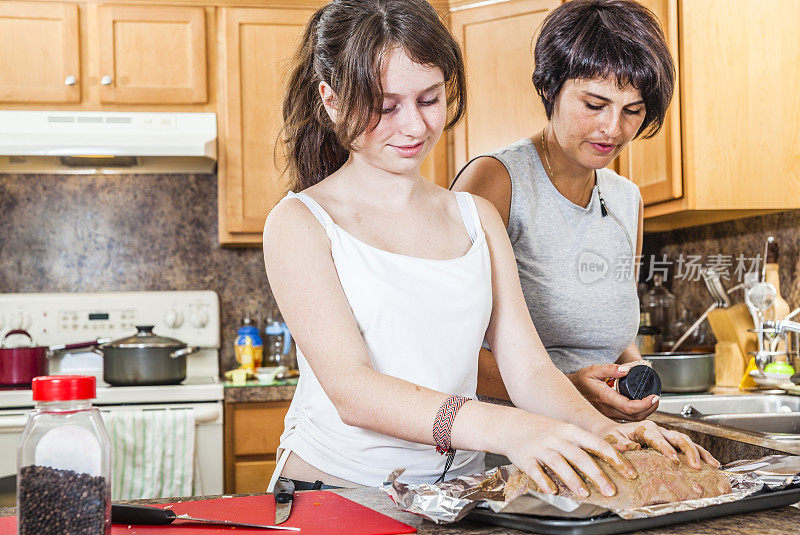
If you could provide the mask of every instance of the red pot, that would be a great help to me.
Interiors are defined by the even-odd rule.
[[[30,384],[34,377],[48,375],[48,359],[52,351],[91,347],[97,345],[99,341],[86,342],[66,345],[50,346],[37,346],[10,348],[4,347],[7,337],[16,334],[22,334],[26,336],[33,342],[31,335],[26,330],[12,330],[7,333],[3,339],[0,349],[0,385],[19,385]]]
[[[7,385],[30,384],[33,378],[37,376],[46,375],[48,371],[47,360],[48,347],[37,347],[0,348],[0,384]],[[15,334],[24,334],[32,340],[29,334],[23,330],[12,330],[7,333],[3,340],[3,346],[8,336]]]

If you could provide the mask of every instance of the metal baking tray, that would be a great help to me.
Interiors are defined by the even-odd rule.
[[[624,533],[716,518],[729,515],[746,513],[790,505],[800,501],[800,486],[776,491],[761,491],[737,501],[720,504],[697,509],[641,519],[625,520],[611,513],[585,519],[569,519],[505,513],[495,513],[487,509],[475,508],[464,519],[468,521],[499,526],[545,535],[600,535]]]

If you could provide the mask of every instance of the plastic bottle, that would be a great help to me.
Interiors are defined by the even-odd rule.
[[[249,369],[254,374],[256,369],[261,366],[263,358],[263,342],[260,335],[258,327],[254,325],[250,317],[246,316],[243,320],[243,325],[239,329],[234,343],[235,357],[241,368]]]
[[[111,532],[111,454],[110,441],[98,409],[92,406],[91,399],[96,397],[96,379],[92,376],[38,376],[31,382],[35,407],[29,416],[18,447],[17,482],[18,534],[62,533],[94,535]]]
[[[297,365],[292,362],[291,353],[291,334],[283,319],[277,306],[273,306],[268,309],[264,327],[266,347],[266,366],[284,366],[290,369],[294,369]]]
[[[766,246],[766,250],[764,272],[764,281],[771,284],[775,287],[777,294],[774,302],[771,308],[767,309],[764,314],[764,319],[777,320],[783,319],[790,313],[790,308],[785,299],[781,296],[779,270],[779,248],[778,244],[773,237],[769,237]]]

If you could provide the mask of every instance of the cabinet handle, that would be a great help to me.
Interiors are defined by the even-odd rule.
[[[112,77],[108,75],[106,75],[102,77],[100,83],[103,85],[111,85],[112,81]]]
[[[77,80],[75,76],[71,75],[70,75],[66,77],[64,82],[66,86],[71,86],[75,85]]]

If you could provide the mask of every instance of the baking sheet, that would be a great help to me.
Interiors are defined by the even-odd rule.
[[[523,531],[547,535],[599,535],[624,533],[716,518],[730,515],[747,513],[794,504],[800,500],[800,486],[791,489],[775,490],[766,489],[737,501],[658,516],[626,520],[612,513],[586,519],[574,519],[556,518],[494,512],[483,508],[475,508],[464,517],[468,521],[511,528]]]
[[[479,506],[489,508],[493,513],[534,515],[541,517],[575,518],[582,519],[594,518],[609,512],[606,508],[581,502],[560,496],[528,492],[506,503],[504,486],[510,475],[518,470],[512,464],[491,470],[484,474],[455,478],[442,483],[414,485],[406,484],[399,480],[404,469],[396,469],[388,477],[382,488],[401,510],[417,514],[437,523],[448,523],[458,521]],[[774,491],[800,485],[800,456],[786,455],[771,455],[759,459],[734,462],[722,467],[722,471],[730,480],[732,492],[720,496],[645,506],[632,509],[611,509],[617,518],[628,520],[641,519],[697,510],[729,503],[741,503],[743,499],[764,489]]]

